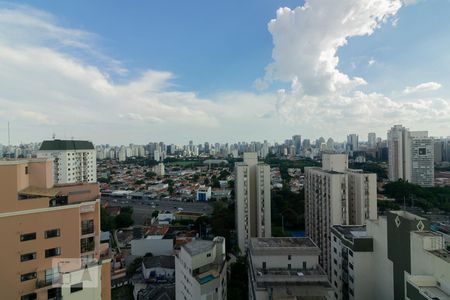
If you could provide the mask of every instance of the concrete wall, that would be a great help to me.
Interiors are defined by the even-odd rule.
[[[173,252],[173,239],[140,239],[138,240],[131,240],[131,254],[137,256],[143,256],[147,253],[151,252],[154,256],[163,255],[171,255]]]

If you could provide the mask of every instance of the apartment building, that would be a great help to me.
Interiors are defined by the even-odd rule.
[[[404,211],[391,211],[375,220],[368,220],[366,226],[333,226],[332,233],[332,246],[333,272],[332,283],[335,288],[334,299],[384,299],[388,300],[395,299],[423,300],[450,299],[450,252],[445,248],[442,234],[430,231],[429,220]]]
[[[360,170],[356,170],[348,169],[348,156],[345,154],[323,154],[322,159],[322,167],[305,167],[305,225],[306,233],[317,245],[321,250],[319,261],[331,279],[331,246],[330,239],[331,235],[330,228],[334,225],[357,225],[364,224],[367,219],[375,219],[377,214],[376,189],[376,174],[366,173]]]
[[[77,140],[60,140],[56,139],[43,141],[37,155],[40,158],[52,158],[54,170],[53,168],[54,184],[62,184],[82,182],[86,182],[93,183],[97,181],[96,160],[96,151],[92,142]]]
[[[241,251],[245,252],[248,240],[253,237],[271,237],[271,204],[270,171],[270,166],[263,163],[258,163],[257,153],[252,152],[250,153],[244,153],[244,157],[243,162],[236,163],[235,170],[236,177],[235,182],[236,227],[238,239],[238,244]]]
[[[310,238],[292,238],[288,237],[276,238],[251,238],[247,252],[249,283],[249,299],[253,300],[286,299],[331,299],[333,290],[329,282],[325,271],[320,267],[319,262],[320,249],[317,246]]]
[[[428,131],[412,131],[400,125],[394,125],[388,132],[389,172],[389,180],[394,181],[401,179],[423,186],[434,186],[434,143],[433,138],[428,137]]]
[[[0,258],[2,269],[0,273],[0,299],[19,299],[23,300],[34,299],[110,299],[110,260],[100,260],[100,222],[99,187],[97,183],[85,183],[54,185],[52,159],[33,159],[29,160],[0,160],[0,233],[3,245]]]
[[[195,240],[182,246],[175,259],[176,300],[207,300],[212,299],[219,300],[223,300],[227,299],[227,267],[225,247],[225,238],[221,237],[215,237],[213,241],[201,240]]]

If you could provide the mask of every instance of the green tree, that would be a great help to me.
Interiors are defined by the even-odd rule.
[[[227,292],[228,294],[227,299],[234,300],[248,300],[248,274],[247,261],[245,257],[239,256],[235,263],[231,264],[230,269],[228,280],[228,287]]]
[[[101,221],[100,219],[101,229],[103,231],[111,231],[115,229],[115,220],[113,216],[110,216],[110,215],[106,209],[107,208],[101,207]]]

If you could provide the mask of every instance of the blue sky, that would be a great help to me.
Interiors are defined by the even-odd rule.
[[[5,129],[7,120],[12,123],[14,142],[37,141],[48,138],[54,133],[59,137],[89,139],[97,143],[143,143],[156,140],[183,144],[192,138],[196,141],[226,142],[258,140],[281,141],[297,133],[310,138],[326,137],[343,140],[348,133],[358,133],[363,141],[372,130],[382,137],[393,124],[403,124],[414,130],[428,130],[435,136],[450,136],[450,92],[449,88],[450,46],[450,1],[434,0],[341,0],[338,6],[334,0],[286,1],[264,0],[233,1],[142,1],[136,2],[86,1],[34,1],[0,2],[0,143],[6,143]]]

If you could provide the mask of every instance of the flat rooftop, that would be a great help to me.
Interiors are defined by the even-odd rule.
[[[253,247],[268,248],[286,248],[307,247],[317,247],[312,240],[308,237],[301,237],[297,238],[287,237],[272,237],[270,238],[252,238],[251,241]]]
[[[191,256],[194,256],[208,251],[212,249],[214,245],[214,241],[199,240],[195,240],[182,246]]]
[[[31,163],[36,162],[34,163],[41,162],[51,161],[52,160],[48,158],[38,158],[20,159],[15,159],[1,158],[0,161],[0,166],[3,165],[14,165]]]
[[[355,238],[360,238],[369,237],[367,233],[366,226],[364,225],[347,225],[349,226],[343,225],[335,225],[331,227],[333,228],[346,238],[350,240],[352,240]]]

